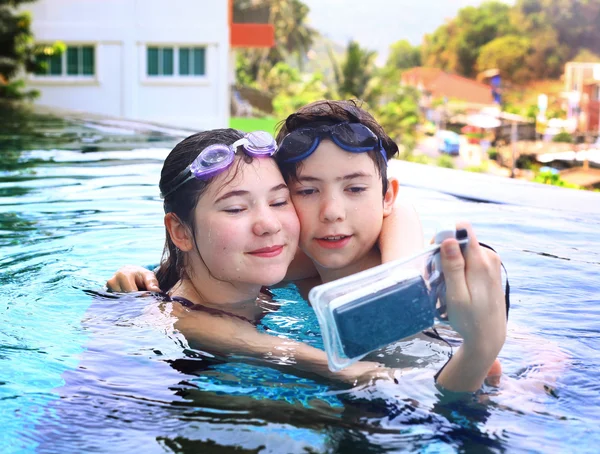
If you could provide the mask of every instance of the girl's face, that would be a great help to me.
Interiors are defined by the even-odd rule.
[[[274,160],[270,158],[254,158],[250,164],[240,162],[238,157],[230,169],[217,176],[200,198],[195,209],[195,239],[202,261],[199,266],[206,266],[211,275],[219,280],[252,285],[272,285],[282,280],[296,251],[299,234],[299,222],[290,198],[289,191]]]

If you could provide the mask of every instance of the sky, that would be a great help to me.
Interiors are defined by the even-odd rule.
[[[456,16],[457,11],[466,6],[477,6],[485,0],[301,0],[310,7],[309,24],[329,38],[344,45],[353,38],[363,46],[378,52],[378,63],[385,63],[390,44],[404,38],[414,45],[420,44],[424,34],[432,32],[446,20]],[[506,3],[515,3],[507,0]]]

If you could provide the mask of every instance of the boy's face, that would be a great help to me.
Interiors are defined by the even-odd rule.
[[[373,161],[366,153],[353,153],[345,151],[329,140],[323,140],[312,154],[303,161],[297,172],[298,181],[291,181],[290,188],[292,197],[300,222],[300,247],[316,264],[318,268],[334,271],[337,277],[348,275],[367,267],[363,262],[372,254],[381,230],[383,218],[392,208],[384,200],[382,194],[382,181]]]

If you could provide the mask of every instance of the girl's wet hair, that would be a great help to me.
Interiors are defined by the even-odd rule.
[[[176,145],[167,157],[163,165],[159,186],[162,194],[168,192],[174,179],[189,165],[196,159],[202,150],[214,144],[222,144],[229,145],[242,138],[245,134],[235,129],[218,129],[193,134]],[[199,199],[215,179],[215,177],[205,180],[192,179],[167,195],[164,200],[164,213],[174,213],[184,225],[188,227],[192,233],[195,241],[195,223],[194,211]],[[177,282],[185,276],[185,264],[183,254],[174,244],[167,230],[165,243],[161,263],[156,273],[160,288],[166,291],[173,287]],[[237,165],[247,162],[251,162],[252,158],[242,152],[237,159]],[[237,174],[238,166],[229,180],[225,184],[234,179]]]
[[[286,135],[300,128],[325,125],[329,126],[342,123],[360,123],[366,126],[377,135],[381,141],[388,160],[398,153],[398,146],[385,132],[383,128],[370,113],[360,107],[359,102],[354,100],[345,100],[339,101],[323,100],[308,104],[289,116],[279,125],[276,140],[279,145]],[[374,162],[382,179],[384,196],[387,190],[388,183],[387,178],[387,162],[378,150],[366,152]],[[302,165],[302,161],[290,163],[285,163],[278,160],[279,167],[286,182],[297,180],[297,173]]]

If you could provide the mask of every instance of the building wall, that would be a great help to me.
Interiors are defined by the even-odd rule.
[[[39,0],[25,8],[32,12],[34,33],[37,41],[50,43],[61,41],[68,45],[86,44],[95,46],[95,76],[90,78],[76,77],[32,76],[29,82],[31,87],[40,90],[41,96],[36,102],[41,105],[138,120],[149,121],[197,129],[204,129],[227,126],[229,116],[229,33],[227,0],[199,1],[195,0],[72,0]],[[150,77],[146,75],[146,45],[157,46],[202,46],[206,48],[205,68],[207,73],[202,77]]]

